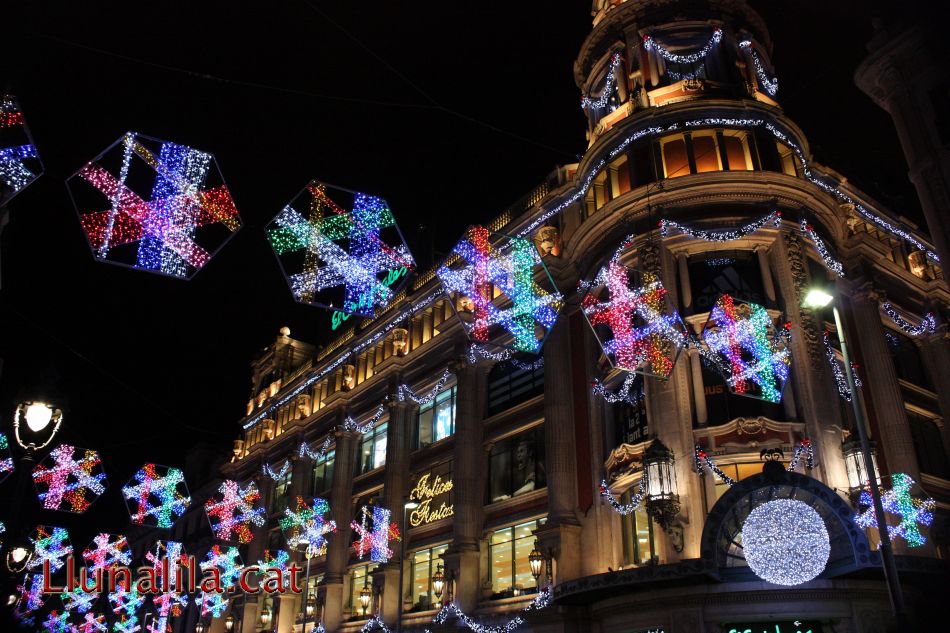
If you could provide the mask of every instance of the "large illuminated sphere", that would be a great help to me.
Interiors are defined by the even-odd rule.
[[[789,586],[799,585],[816,577],[825,569],[830,553],[829,537],[824,522],[815,510],[803,502],[791,499],[778,499],[766,503],[754,509],[747,518],[742,530],[742,545],[747,563],[756,575],[771,583]]]

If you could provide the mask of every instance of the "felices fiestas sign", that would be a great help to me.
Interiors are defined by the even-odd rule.
[[[451,479],[443,479],[441,475],[437,475],[433,478],[431,473],[427,473],[419,478],[409,497],[410,501],[415,501],[420,504],[409,514],[409,524],[414,527],[431,523],[454,515],[454,507],[449,501],[453,484]]]
[[[823,629],[820,622],[794,620],[796,621],[782,621],[739,623],[731,623],[722,625],[722,629],[723,633],[823,633]]]
[[[408,269],[405,267],[389,270],[385,279],[381,280],[382,285],[391,286],[408,273]],[[331,329],[336,330],[342,323],[350,318],[351,314],[340,311],[333,311],[331,318]],[[360,305],[353,307],[354,311],[365,304],[365,299],[361,294]]]

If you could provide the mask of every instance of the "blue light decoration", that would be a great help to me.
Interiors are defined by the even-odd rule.
[[[453,255],[436,271],[446,291],[454,295],[453,306],[471,340],[481,345],[490,344],[523,352],[539,353],[547,336],[555,322],[563,300],[541,259],[533,242],[524,238],[490,233],[485,227],[473,226],[453,249]],[[549,291],[537,282],[543,280]],[[496,290],[504,297],[495,297]]]
[[[717,300],[703,329],[702,338],[710,353],[706,356],[723,374],[730,391],[735,394],[776,403],[781,401],[782,393],[789,374],[790,356],[788,341],[790,334],[790,323],[776,331],[771,317],[762,305],[737,301],[729,295],[721,295]]]
[[[162,587],[167,580],[168,591],[162,591],[153,596],[152,600],[156,610],[155,615],[145,628],[150,633],[166,633],[170,617],[180,617],[183,608],[187,606],[189,597],[187,593],[178,591],[183,564],[187,565],[188,560],[182,543],[173,541],[160,541],[156,543],[154,551],[148,552],[145,556],[147,563],[153,567],[158,586]],[[168,572],[165,579],[165,570],[164,559],[168,560],[167,566]]]
[[[900,517],[900,523],[895,526],[887,525],[890,540],[900,537],[905,539],[910,547],[919,547],[926,543],[926,538],[921,534],[919,526],[931,526],[934,516],[935,502],[934,498],[919,499],[912,497],[910,490],[916,483],[911,477],[903,473],[896,473],[891,476],[892,488],[881,495],[882,504],[885,512]],[[865,490],[860,493],[859,503],[869,509],[855,515],[854,522],[863,529],[878,527],[870,491]]]
[[[242,225],[240,217],[213,155],[185,146],[129,132],[66,180],[84,232],[96,259],[181,279],[189,279],[207,264]]]
[[[93,605],[97,601],[99,596],[97,593],[89,592],[88,593],[78,586],[61,593],[60,598],[65,610],[70,612],[85,613],[91,610]]]
[[[8,437],[4,434],[0,432],[0,483],[15,470],[13,459],[10,451]]]
[[[391,513],[388,509],[378,506],[362,506],[362,522],[352,521],[351,528],[357,533],[358,538],[353,544],[353,550],[361,560],[368,553],[372,562],[385,563],[394,555],[389,546],[390,541],[397,541],[401,538],[397,524],[390,521]]]
[[[73,553],[73,548],[70,542],[68,532],[65,528],[40,525],[34,530],[29,539],[34,549],[32,556],[27,565],[27,570],[42,570],[45,561],[49,561],[49,565],[51,572],[57,571],[64,566],[66,558]]]
[[[330,512],[329,502],[320,498],[314,498],[312,506],[308,505],[302,497],[297,497],[296,510],[285,509],[284,516],[278,522],[290,548],[302,549],[318,555],[325,550],[327,543],[326,535],[337,530],[336,522],[323,517]]]
[[[72,633],[73,626],[70,622],[70,615],[68,611],[60,612],[54,609],[47,614],[47,619],[43,622],[43,626],[48,633]]]
[[[183,472],[179,469],[148,463],[142,466],[122,489],[132,523],[139,525],[150,525],[162,528],[171,528],[175,521],[182,516],[190,503],[190,499]]]
[[[267,227],[267,235],[295,298],[299,302],[351,314],[371,316],[378,310],[386,308],[408,279],[408,272],[414,268],[414,261],[387,202],[381,198],[332,186],[313,180],[278,215]],[[297,210],[307,208],[306,216]]]
[[[129,582],[130,587],[119,586],[107,595],[114,614],[118,617],[113,626],[115,633],[133,633],[140,630],[137,613],[146,600],[146,596],[139,593],[134,583]]]
[[[43,166],[16,98],[11,95],[0,95],[0,207],[5,205],[43,173]]]
[[[104,492],[107,484],[100,456],[95,450],[78,448],[65,444],[61,444],[51,451],[43,461],[34,468],[32,476],[43,509],[66,511],[80,514],[85,512],[94,500]]]
[[[234,546],[224,547],[215,543],[206,555],[205,560],[199,564],[203,574],[212,569],[218,570],[222,588],[226,590],[236,587],[244,566],[239,550]]]
[[[46,595],[43,591],[43,574],[27,574],[21,583],[17,585],[18,598],[13,610],[15,619],[21,619],[43,607]]]

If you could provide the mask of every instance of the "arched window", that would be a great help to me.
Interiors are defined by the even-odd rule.
[[[711,253],[697,257],[690,257],[688,265],[694,310],[698,313],[710,311],[719,295],[728,294],[735,299],[765,305],[766,300],[762,276],[756,255],[750,251],[731,251],[727,253]]]

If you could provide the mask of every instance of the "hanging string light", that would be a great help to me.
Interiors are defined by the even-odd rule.
[[[846,401],[851,402],[852,394],[846,376],[841,364],[838,360],[835,351],[830,342],[830,331],[825,330],[823,337],[826,358],[828,362],[835,380],[839,396]],[[857,372],[857,366],[852,362],[852,374],[855,385],[860,388],[863,385]]]
[[[626,504],[621,503],[617,498],[610,490],[606,480],[602,480],[600,487],[600,491],[602,496],[613,509],[618,513],[625,516],[633,513],[639,508],[646,494],[646,476],[642,476],[639,482],[637,492],[631,497],[631,501]]]
[[[78,449],[66,444],[61,444],[51,451],[47,457],[34,468],[32,475],[42,505],[45,509],[81,513],[85,512],[93,501],[106,490],[106,476],[102,468],[101,459],[96,451],[88,449]]]
[[[735,229],[725,229],[711,230],[695,229],[670,220],[660,220],[660,234],[665,237],[669,235],[671,229],[676,230],[693,238],[711,242],[724,242],[738,240],[770,224],[777,229],[781,223],[781,211],[774,210],[754,221]]]
[[[729,486],[733,485],[738,482],[724,473],[714,462],[705,450],[697,444],[694,449],[694,466],[695,470],[701,477],[705,475],[707,469],[712,472],[717,476],[725,483]]]
[[[250,481],[244,489],[234,480],[224,480],[216,493],[205,502],[205,510],[215,537],[220,540],[229,541],[234,537],[243,544],[254,540],[250,525],[263,526],[266,520],[266,511],[259,503],[260,493],[254,483]]]
[[[190,498],[184,478],[183,472],[179,469],[149,463],[144,465],[122,489],[132,522],[139,525],[152,525],[162,528],[171,528],[175,521],[182,516],[190,503]]]
[[[937,323],[933,313],[928,313],[921,318],[919,325],[915,326],[900,315],[889,302],[885,302],[880,305],[882,311],[907,335],[914,337],[920,336],[927,333],[932,333],[936,331]]]
[[[738,43],[741,49],[748,51],[753,61],[753,63],[760,87],[771,97],[776,96],[778,89],[778,79],[774,77],[770,78],[763,65],[757,51],[750,40],[745,40]]]
[[[814,450],[810,439],[805,438],[794,449],[793,455],[787,468],[788,471],[794,471],[797,467],[803,454],[805,457],[805,465],[808,470],[814,469]]]
[[[379,405],[375,413],[365,423],[360,424],[351,416],[347,416],[341,428],[345,431],[351,431],[363,434],[370,432],[385,412],[385,402]]]
[[[638,405],[643,399],[643,392],[642,388],[637,390],[634,394],[630,392],[636,379],[636,374],[628,373],[625,377],[622,385],[618,388],[617,392],[613,392],[606,388],[601,379],[594,379],[592,386],[592,393],[601,397],[608,403],[613,403],[624,402],[631,405]]]
[[[433,401],[437,395],[441,392],[451,375],[449,368],[446,368],[434,387],[425,396],[419,396],[413,391],[409,385],[403,383],[398,385],[396,394],[398,401],[410,400],[420,405],[425,405]]]
[[[493,626],[488,626],[480,624],[463,612],[457,604],[451,603],[441,608],[431,622],[436,625],[440,625],[446,622],[450,617],[454,617],[460,623],[475,633],[512,633],[525,623],[523,615],[519,614],[504,624]],[[539,595],[523,610],[522,614],[532,611],[541,610],[549,606],[553,599],[553,593],[549,587],[544,587],[539,590]],[[425,633],[431,633],[427,628]]]
[[[691,64],[704,59],[721,40],[722,36],[722,29],[716,28],[707,42],[700,50],[686,55],[682,55],[671,52],[659,43],[650,35],[644,35],[643,40],[643,46],[646,51],[655,52],[668,62],[680,64]]]
[[[618,51],[612,55],[608,69],[604,85],[600,93],[601,96],[595,100],[587,96],[583,96],[581,100],[581,105],[582,109],[588,109],[592,108],[597,109],[604,107],[609,100],[613,92],[616,82],[616,72],[622,61],[622,54]]]
[[[264,475],[269,477],[273,480],[278,482],[284,478],[290,471],[291,467],[290,460],[284,462],[284,463],[279,471],[275,472],[269,464],[263,464],[262,469]],[[301,457],[313,455],[305,441],[301,446]]]
[[[514,357],[514,351],[509,349],[504,349],[497,352],[494,352],[481,345],[473,343],[469,348],[467,355],[470,364],[475,364],[479,357],[497,362],[508,362],[513,366],[522,371],[534,371],[544,367],[544,356],[539,356],[535,361],[528,363],[520,360]]]
[[[301,458],[307,458],[316,462],[322,461],[326,455],[332,442],[333,436],[329,434],[325,439],[323,444],[318,452],[314,453],[306,441],[302,442],[298,451],[298,456]]]
[[[810,238],[829,271],[830,270],[840,277],[845,277],[844,272],[843,265],[838,261],[832,257],[824,242],[816,232],[811,224],[802,219],[800,225],[801,231]]]
[[[926,543],[926,538],[920,533],[920,526],[930,526],[933,521],[936,503],[933,498],[918,499],[913,497],[910,492],[915,483],[914,479],[903,473],[896,473],[891,476],[892,488],[881,495],[881,501],[885,512],[901,517],[898,526],[887,526],[890,540],[900,537],[905,539],[910,547],[919,547]],[[855,515],[854,522],[863,529],[878,526],[870,491],[865,490],[860,493],[860,504],[869,508]]]
[[[11,95],[0,95],[0,203],[6,203],[42,174],[43,167],[16,99]]]

